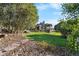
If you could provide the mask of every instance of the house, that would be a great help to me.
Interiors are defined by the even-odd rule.
[[[47,32],[51,32],[53,28],[52,29],[52,24],[45,23],[45,21],[42,22],[36,25],[37,32],[38,31],[42,31]]]
[[[44,21],[36,25],[36,29],[39,31],[44,31],[45,22]]]

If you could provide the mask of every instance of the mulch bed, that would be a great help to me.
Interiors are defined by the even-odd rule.
[[[6,36],[2,38],[0,38],[0,48],[3,47],[5,47],[17,41],[19,41],[24,39],[21,35],[13,34],[5,34]]]
[[[51,47],[43,48],[34,42],[33,41],[29,41],[23,42],[22,40],[22,43],[16,48],[12,50],[8,51],[3,55],[6,56],[65,56],[66,54],[65,53],[65,49],[64,48],[60,48],[59,50],[59,48]]]

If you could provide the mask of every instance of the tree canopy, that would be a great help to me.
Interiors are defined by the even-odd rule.
[[[78,49],[79,51],[79,49],[76,48],[78,48],[78,44],[77,39],[79,36],[79,4],[77,2],[76,4],[74,3],[70,4],[62,4],[62,11],[65,16],[66,14],[66,16],[65,20],[64,20],[62,25],[60,27],[64,28],[63,29],[60,30],[63,30],[64,29],[65,31],[62,32],[69,32],[67,30],[70,30],[70,33],[67,34],[67,47],[69,51],[70,49],[70,53],[71,53],[75,54],[73,53],[77,52]]]
[[[28,4],[30,3],[27,4],[23,3],[25,4],[21,3],[14,4],[8,3],[10,4],[5,3],[1,3],[0,6],[0,18],[1,26],[4,27],[6,27],[9,31],[11,29],[15,31],[18,30],[22,30],[27,29],[34,28],[36,23],[38,20],[38,15],[36,6],[33,4]]]
[[[66,14],[66,17],[74,18],[79,16],[79,3],[70,3],[72,4],[68,3],[66,4],[62,4],[62,11],[65,16]]]

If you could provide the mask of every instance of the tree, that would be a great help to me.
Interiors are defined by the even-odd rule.
[[[70,27],[68,27],[68,26],[72,25],[68,22],[70,21],[62,20],[58,23],[58,24],[54,26],[54,29],[57,31],[61,32],[64,38],[65,37],[66,38],[72,31]],[[70,24],[71,25],[69,25],[69,24]]]
[[[8,4],[4,3],[6,4],[0,4],[0,13],[1,11],[0,16],[0,20],[2,24],[2,26],[7,28],[9,30],[18,31],[16,32],[20,31],[24,31],[22,30],[27,29],[34,28],[36,23],[38,20],[38,15],[36,6],[33,4],[24,4],[20,3],[16,4]]]
[[[76,40],[78,36],[79,38],[79,19],[78,21],[79,18],[76,18],[76,20],[74,19],[70,19],[62,20],[56,25],[55,26],[54,28],[56,28],[54,29],[62,33],[63,36],[67,38],[67,42],[66,46],[70,52],[71,53],[75,53],[77,50],[78,45],[77,44],[77,40]]]
[[[45,23],[47,24],[43,25],[45,26],[45,31],[49,33],[52,31],[52,24]]]
[[[63,14],[67,16],[66,19],[66,21],[61,25],[63,28],[67,30],[67,29],[72,31],[70,32],[71,33],[67,35],[67,45],[71,53],[75,53],[77,50],[78,45],[77,44],[77,40],[76,40],[79,35],[78,32],[79,34],[79,17],[78,19],[79,13],[79,4],[62,4]]]
[[[63,14],[70,18],[75,18],[79,16],[79,3],[70,3],[72,4],[69,3],[67,4],[62,4],[62,8]]]

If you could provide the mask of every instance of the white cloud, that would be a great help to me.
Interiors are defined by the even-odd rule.
[[[47,4],[39,4],[41,5],[37,6],[37,9],[40,10],[44,10],[49,8],[49,5]]]
[[[50,3],[50,5],[52,8],[59,9],[61,8],[61,4],[58,4]]]
[[[48,4],[39,4],[37,7],[38,10],[45,10],[49,8],[60,9],[61,7],[61,5],[60,4],[50,3]]]

